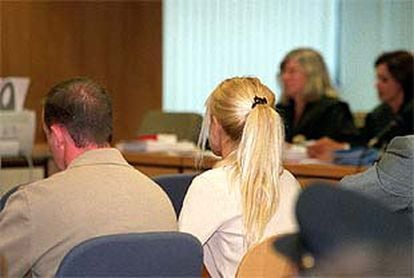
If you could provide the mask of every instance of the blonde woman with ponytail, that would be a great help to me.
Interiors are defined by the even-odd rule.
[[[186,195],[179,219],[179,230],[195,235],[204,246],[204,262],[211,277],[234,277],[240,260],[249,248],[271,235],[292,232],[296,230],[294,207],[297,195],[300,189],[299,183],[282,165],[282,149],[284,141],[284,127],[280,117],[274,109],[276,96],[256,78],[239,78],[235,77],[222,82],[212,93],[206,101],[206,112],[199,142],[204,150],[208,139],[212,152],[222,157],[221,161],[212,169],[203,173],[194,179]]]

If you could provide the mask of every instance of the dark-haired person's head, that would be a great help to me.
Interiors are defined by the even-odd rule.
[[[377,72],[377,87],[380,98],[383,102],[386,102],[401,90],[404,96],[404,102],[413,101],[413,82],[414,74],[413,76],[414,59],[413,54],[407,51],[401,50],[396,50],[398,51],[386,52],[380,55],[376,60],[374,64]]]
[[[109,146],[112,136],[112,104],[110,96],[102,86],[91,79],[81,77],[67,80],[60,83],[51,88],[47,94],[44,102],[43,113],[44,130],[46,134],[51,151],[59,168],[63,169],[67,166],[68,161],[64,162],[63,155],[68,152],[68,143],[74,146],[72,152],[77,149],[76,153],[80,153],[84,150]]]

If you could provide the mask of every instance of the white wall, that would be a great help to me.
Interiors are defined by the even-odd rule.
[[[335,72],[337,52],[335,36],[336,22],[334,17],[337,6],[337,0],[288,0],[164,0],[163,5],[163,106],[164,110],[204,112],[204,100],[222,80],[235,76],[256,76],[277,93],[279,91],[276,79],[279,64],[284,55],[293,48],[303,46],[310,46],[320,51],[326,58],[328,67]]]
[[[374,64],[375,60],[382,52],[399,49],[414,50],[414,1],[410,0],[342,0],[340,9],[341,23],[340,35],[341,45],[339,61],[340,68],[339,71],[340,89],[342,93],[342,97],[349,102],[352,110],[357,111],[369,111],[379,103],[374,85],[375,79],[375,73]]]
[[[205,99],[218,83],[226,78],[234,76],[253,75],[258,77],[278,94],[279,88],[275,78],[280,61],[289,50],[301,46],[309,46],[321,51],[328,65],[332,78],[338,85],[342,98],[349,102],[353,111],[368,111],[378,104],[374,83],[375,74],[373,64],[377,56],[384,51],[396,49],[405,49],[414,50],[414,13],[414,0],[219,0],[163,0],[163,106],[164,110],[203,112]]]

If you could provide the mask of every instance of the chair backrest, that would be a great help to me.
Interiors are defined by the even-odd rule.
[[[252,248],[245,254],[240,263],[236,275],[237,278],[250,277],[264,277],[262,278],[271,277],[294,277],[297,273],[296,269],[293,263],[289,261],[289,259],[275,251],[272,245],[279,236],[273,236],[266,239]]]
[[[357,128],[361,128],[365,125],[365,121],[367,113],[362,111],[358,111],[353,113],[353,117],[354,123]]]
[[[179,216],[185,196],[187,192],[192,180],[196,175],[196,173],[186,173],[184,174],[175,174],[161,175],[153,177],[152,178],[167,194],[171,201],[175,210],[177,217]]]
[[[146,276],[184,276],[201,277],[203,255],[201,243],[193,236],[187,233],[175,232],[149,232],[145,233],[134,233],[102,236],[85,241],[71,249],[61,262],[56,277],[74,277],[85,276],[92,277],[109,276],[116,277],[127,276],[131,277]]]
[[[185,140],[197,143],[198,138],[201,127],[202,121],[202,116],[196,113],[172,112],[165,112],[158,110],[151,110],[146,112],[144,116],[138,131],[137,135],[159,133],[171,133],[177,135],[178,140]]]
[[[7,260],[3,254],[0,254],[0,277],[8,277],[8,271]],[[203,270],[204,272],[204,269]]]

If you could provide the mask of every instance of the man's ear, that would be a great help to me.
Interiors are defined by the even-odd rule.
[[[50,138],[55,146],[56,147],[62,148],[65,144],[66,136],[67,132],[65,128],[61,125],[57,124],[52,124],[50,128]]]

